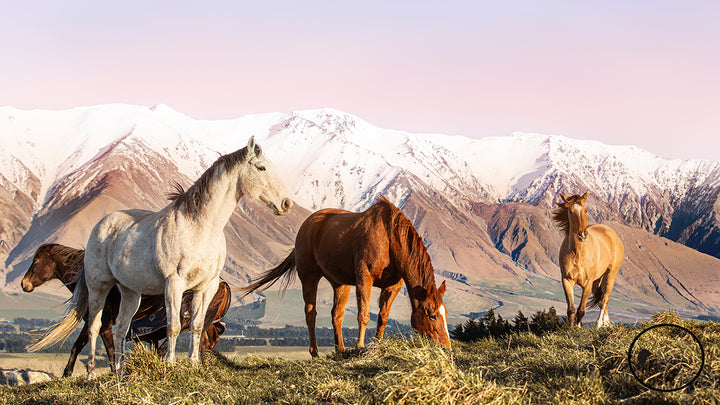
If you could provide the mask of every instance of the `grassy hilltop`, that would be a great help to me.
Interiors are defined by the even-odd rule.
[[[445,350],[421,338],[385,339],[362,350],[352,350],[314,360],[263,359],[251,355],[231,360],[219,355],[205,355],[203,367],[192,367],[185,360],[171,367],[149,351],[139,348],[128,358],[125,375],[119,377],[107,374],[91,382],[78,378],[60,379],[47,383],[18,387],[0,387],[0,404],[43,403],[102,403],[125,404],[164,403],[293,403],[304,404],[327,403],[438,403],[445,404],[490,403],[503,404],[526,403],[636,404],[681,403],[720,404],[720,324],[713,322],[681,321],[674,314],[662,313],[637,328],[619,325],[603,329],[583,327],[562,330],[540,336],[528,333],[515,333],[499,339],[484,339],[467,343],[453,342],[452,350]],[[700,339],[705,351],[705,367],[693,386],[671,393],[663,393],[645,388],[636,381],[629,370],[627,352],[634,338],[649,325],[669,322],[686,327]],[[646,343],[661,356],[674,356],[687,364],[697,360],[691,341],[672,336],[658,336]],[[658,365],[663,367],[653,378],[669,375],[680,380],[689,377],[681,364]]]

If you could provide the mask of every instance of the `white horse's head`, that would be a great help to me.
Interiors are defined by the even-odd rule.
[[[239,166],[241,171],[238,182],[238,187],[240,192],[250,198],[260,202],[273,210],[276,215],[283,215],[287,214],[292,206],[292,201],[288,196],[285,186],[279,178],[275,167],[269,159],[263,154],[262,149],[259,145],[255,143],[254,137],[251,137],[248,142],[246,163]]]

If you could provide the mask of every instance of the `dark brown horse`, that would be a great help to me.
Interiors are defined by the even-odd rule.
[[[558,208],[553,213],[553,219],[565,236],[559,254],[562,282],[567,304],[567,314],[569,326],[580,325],[585,312],[586,304],[591,291],[593,295],[590,307],[599,306],[601,311],[596,326],[611,326],[607,309],[610,294],[623,259],[624,247],[616,233],[610,227],[600,224],[587,226],[587,213],[586,200],[588,196],[588,191],[583,196],[575,195],[568,197],[560,194],[563,201],[557,204]],[[573,288],[576,283],[583,289],[579,306],[575,312]]]
[[[316,212],[306,219],[298,231],[294,249],[282,263],[244,289],[246,295],[263,287],[267,288],[283,276],[288,280],[295,270],[301,282],[305,306],[305,313],[310,339],[310,355],[318,357],[315,329],[317,288],[320,278],[325,277],[334,288],[334,304],[332,313],[336,350],[343,351],[342,325],[345,307],[349,299],[351,286],[356,286],[358,310],[359,338],[356,347],[363,347],[366,327],[370,319],[369,310],[370,291],[373,286],[381,288],[377,326],[376,339],[383,336],[390,308],[404,281],[410,298],[412,310],[411,323],[414,329],[446,347],[451,347],[447,324],[447,312],[442,297],[446,289],[445,282],[436,289],[433,266],[422,239],[406,216],[384,197],[380,196],[374,205],[364,212],[357,213],[336,209],[324,209]]]
[[[22,279],[23,291],[30,292],[47,281],[58,278],[71,292],[75,289],[77,275],[83,266],[84,250],[77,249],[57,244],[44,244],[37,249],[30,267]],[[225,329],[222,320],[230,305],[231,293],[227,283],[221,282],[216,293],[211,302],[204,323],[205,327],[201,342],[201,351],[213,350]],[[165,301],[163,296],[143,296],[138,310],[132,320],[139,323],[151,317],[156,318],[152,323],[160,326],[156,328],[146,326],[143,333],[133,337],[138,340],[149,343],[158,350],[158,342],[166,337],[166,328]],[[108,295],[103,312],[100,333],[106,349],[111,369],[114,373],[115,359],[114,341],[112,327],[119,310],[121,295],[115,286]],[[71,350],[70,357],[63,373],[64,377],[71,376],[77,356],[88,342],[88,326],[86,322]],[[181,313],[182,331],[188,331],[190,327],[190,317],[192,301],[192,292],[184,292]],[[167,346],[165,342],[158,351],[161,355]]]

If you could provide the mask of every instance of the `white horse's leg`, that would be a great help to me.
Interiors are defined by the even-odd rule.
[[[113,285],[100,285],[96,286],[88,286],[88,320],[89,326],[88,330],[89,336],[90,350],[87,363],[87,379],[90,380],[96,378],[95,363],[96,348],[97,338],[102,322],[102,313],[104,306],[105,300],[109,291]]]
[[[166,360],[171,363],[175,363],[175,357],[176,341],[181,329],[181,324],[180,313],[182,300],[185,284],[180,278],[171,276],[166,280],[165,297],[165,301],[167,317],[167,334],[168,350],[166,356]]]
[[[191,329],[192,333],[192,339],[189,352],[190,354],[189,358],[192,363],[196,363],[199,361],[200,345],[208,307],[218,288],[219,282],[219,277],[217,277],[208,282],[204,291],[197,291],[194,293],[192,305],[193,305],[193,309]]]
[[[124,361],[125,353],[125,340],[133,316],[136,312],[140,304],[141,294],[122,286],[118,286],[121,293],[121,300],[118,314],[116,322],[115,345],[115,368],[118,373],[121,373],[121,365]]]

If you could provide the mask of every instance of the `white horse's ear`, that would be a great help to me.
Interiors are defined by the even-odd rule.
[[[260,146],[255,141],[254,136],[251,136],[248,142],[248,151],[252,152],[255,156],[259,156],[262,155],[262,150]]]
[[[588,196],[589,190],[588,191],[587,190],[581,198],[584,202],[586,200]]]

